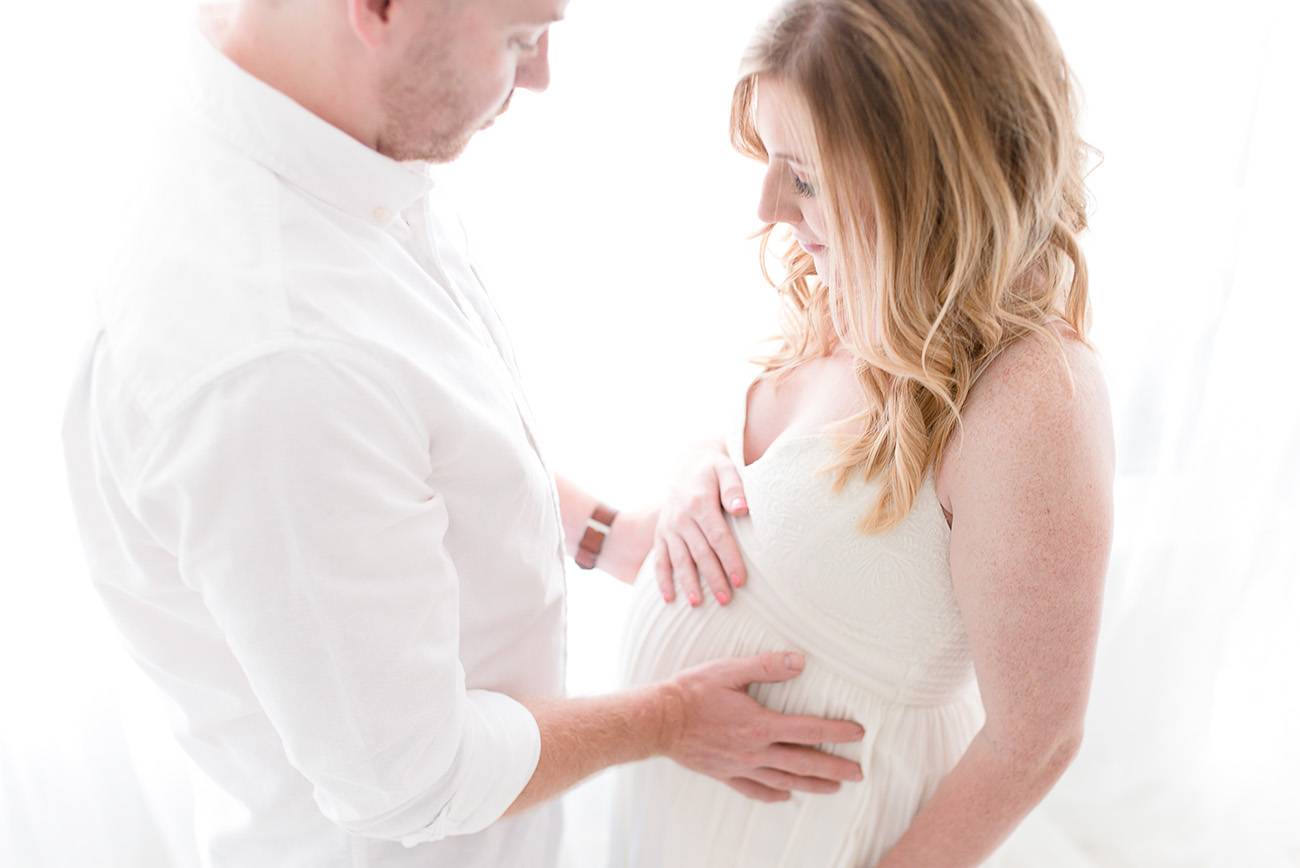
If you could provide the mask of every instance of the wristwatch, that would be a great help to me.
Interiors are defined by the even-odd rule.
[[[594,568],[607,535],[611,532],[612,523],[619,512],[599,502],[587,522],[587,527],[579,544],[575,559],[579,567],[586,570]]]

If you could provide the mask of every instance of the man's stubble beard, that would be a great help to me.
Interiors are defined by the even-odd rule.
[[[462,104],[464,91],[463,82],[454,62],[449,62],[446,48],[430,39],[411,54],[383,84],[380,99],[384,112],[384,122],[375,148],[381,153],[398,161],[419,160],[435,163],[451,162],[463,153],[477,129],[476,121]]]
[[[376,148],[379,152],[396,161],[422,161],[432,163],[448,163],[454,161],[466,150],[473,133],[465,132],[455,135],[436,134],[420,136],[411,134],[401,128],[400,124],[395,124],[389,127],[389,132],[381,136]]]

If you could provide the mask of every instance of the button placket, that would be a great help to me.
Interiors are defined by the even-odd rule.
[[[433,281],[452,301],[466,324],[479,342],[499,357],[500,349],[477,313],[461,291],[438,255],[424,207],[414,207],[407,216],[418,258],[422,260],[426,270]]]
[[[523,392],[517,372],[507,357],[503,344],[504,339],[487,323],[485,312],[462,292],[438,256],[425,209],[414,209],[412,227],[417,243],[441,278],[441,283],[480,342],[490,350],[495,362],[503,373],[531,448],[546,468],[536,437],[536,423]],[[478,290],[492,314],[499,320],[479,281]],[[479,280],[470,266],[468,271],[475,281]]]
[[[498,311],[476,270],[471,265],[468,270],[475,282],[482,309],[475,305],[481,316],[481,320],[491,336],[499,356],[508,372],[515,391],[516,400],[519,405],[521,414],[532,431],[537,429],[535,417],[523,387],[522,378],[512,352],[508,356],[506,350],[506,329]]]
[[[459,289],[438,255],[424,206],[411,209],[412,213],[407,217],[417,249],[428,261],[427,268],[434,279],[452,300],[470,329],[489,352],[510,395],[527,441],[547,479],[551,479],[552,475],[543,455],[536,436],[537,426],[525,396],[518,373],[507,357],[503,344],[505,338],[488,324],[485,313]],[[565,562],[562,514],[554,484],[548,482],[551,505],[558,536],[557,554],[562,570]],[[469,271],[478,285],[477,289],[486,306],[499,324],[501,320],[471,266]]]

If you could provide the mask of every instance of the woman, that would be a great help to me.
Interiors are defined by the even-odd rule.
[[[862,764],[864,781],[839,785],[771,770],[723,784],[661,759],[620,770],[612,864],[634,866],[974,866],[984,861],[1053,785],[1080,747],[1110,541],[1113,452],[1107,396],[1098,363],[1084,339],[1089,315],[1086,267],[1076,239],[1085,225],[1082,179],[1085,148],[1077,133],[1070,74],[1048,25],[1028,0],[791,0],[765,26],[747,56],[733,104],[732,136],[740,150],[768,164],[760,206],[768,243],[781,224],[794,236],[779,289],[787,305],[780,346],[746,394],[726,449],[742,480],[748,513],[710,520],[681,504],[665,508],[637,583],[623,659],[630,683],[653,681],[711,658],[793,646],[806,651],[806,671],[792,682],[750,688],[758,700],[776,710],[858,720],[868,731],[863,742],[828,749]],[[672,605],[674,575],[696,605]],[[717,604],[700,594],[699,573],[715,588]]]

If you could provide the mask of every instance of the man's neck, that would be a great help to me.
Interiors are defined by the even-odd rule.
[[[318,61],[316,57],[291,48],[307,45],[320,45],[318,40],[297,40],[285,35],[293,29],[286,22],[275,20],[276,13],[254,4],[215,3],[200,6],[199,26],[206,37],[229,59],[249,74],[292,99],[314,114],[372,149],[377,146],[378,136],[358,114],[349,110],[351,103],[349,81]]]

